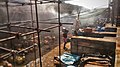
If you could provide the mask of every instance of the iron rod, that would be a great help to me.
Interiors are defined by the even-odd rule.
[[[57,1],[53,0],[54,1],[47,0],[49,1],[37,1],[41,4],[52,3],[59,3],[60,2],[61,4],[61,1]]]
[[[41,54],[41,48],[40,41],[39,28],[38,17],[38,13],[37,4],[37,0],[35,0],[35,5],[36,17],[36,21],[37,29],[38,41],[38,45],[39,51],[39,55],[40,67],[42,67]]]
[[[27,20],[25,21],[9,21],[9,23],[0,24],[0,26],[6,26],[11,24],[15,24],[26,23],[31,22],[31,20]]]
[[[30,20],[27,20],[23,21],[11,21],[11,23],[27,23],[32,21]]]
[[[10,52],[12,52],[12,50],[11,49],[3,48],[5,47],[0,47],[0,49]]]
[[[3,26],[1,27],[0,28],[1,29],[5,29],[6,28],[7,30],[8,26]],[[16,26],[24,25],[26,24],[16,24],[18,25],[14,25]],[[13,25],[9,25],[12,26],[13,26]],[[11,24],[12,24],[12,23],[11,22]]]
[[[10,21],[9,12],[8,1],[5,2],[6,4],[7,15],[8,23],[11,24]],[[13,67],[15,67],[15,59],[14,61],[15,57],[13,55]],[[14,44],[13,46],[12,41],[10,41],[11,48],[14,49]],[[9,25],[8,28],[10,32],[11,30],[11,29]],[[4,32],[5,32],[5,31],[4,30]],[[6,33],[7,33],[7,32],[6,31]],[[11,36],[11,35],[10,34],[10,36]]]
[[[22,6],[23,5],[9,5],[8,3],[9,8],[10,7]],[[5,7],[5,5],[4,4],[0,4],[0,7]]]
[[[30,35],[36,33],[38,32],[36,31],[31,31],[33,32],[30,32],[26,33],[20,35],[22,36]]]
[[[2,26],[6,26],[14,24],[19,24],[23,22],[31,22],[29,21],[9,21],[9,23],[0,24],[0,28]],[[12,22],[12,23],[11,24],[11,22]]]
[[[31,29],[35,30],[37,28],[32,27],[28,27],[16,25],[10,25],[13,27],[17,27],[22,28]],[[57,27],[59,27],[59,25],[55,25],[47,28],[41,29],[38,30],[46,30],[51,29]],[[58,24],[57,22],[56,24]],[[62,23],[61,22],[61,24],[62,24]]]
[[[32,27],[34,27],[33,16],[33,10],[32,5],[30,5],[31,11],[31,21]],[[37,67],[36,58],[37,60],[36,53],[36,49],[34,45],[34,57],[35,63],[35,67]],[[35,43],[35,37],[34,39],[35,35],[34,33],[33,36],[33,43]],[[30,0],[30,4],[31,2],[31,0]]]
[[[0,32],[4,33],[13,34],[15,35],[19,32],[14,32],[2,30],[0,30]]]
[[[7,14],[7,18],[9,24],[10,19],[9,16],[9,12],[8,1],[4,3],[6,3]]]
[[[112,2],[112,7],[111,5],[112,9],[112,18],[111,16],[112,20],[111,18],[112,22],[112,27],[114,24],[114,17],[115,19],[114,14],[115,7],[114,0]]]
[[[0,29],[4,29],[8,27],[6,26],[2,27],[0,27]]]
[[[7,26],[11,24],[7,23],[3,23],[5,24],[0,24],[0,28],[2,26]]]
[[[16,36],[12,36],[7,38],[1,39],[0,38],[0,42],[2,42],[14,39],[16,38]],[[33,34],[33,33],[37,33],[37,31],[34,31],[26,33],[20,35],[21,37]]]
[[[52,28],[60,27],[60,25],[54,25],[56,26],[52,26],[47,28],[42,29],[38,29],[38,32],[38,33],[42,31],[48,31],[49,33],[49,29],[54,29]],[[7,38],[1,39],[0,38],[0,42],[8,41],[9,40],[17,38],[15,37],[17,36],[12,36]],[[29,35],[36,33],[37,33],[37,31],[31,31],[33,32],[23,33],[25,34],[17,33],[20,34],[21,37]]]
[[[61,40],[60,37],[61,39],[60,34],[60,27],[61,23],[60,18],[60,2],[59,4],[60,0],[58,0],[58,21],[59,25],[58,29],[59,31],[59,56],[61,59],[60,55],[61,57]],[[61,61],[60,63],[60,67],[61,67]]]
[[[17,54],[18,54],[27,50],[29,50],[29,49],[34,47],[35,46],[37,45],[32,45],[28,47],[17,52]]]
[[[8,2],[11,3],[22,4],[20,5],[8,5],[12,7],[16,6],[20,6],[31,5],[35,5],[35,3],[31,2],[21,3],[23,2]],[[52,3],[56,3],[60,2],[61,4],[61,1],[37,1],[36,4],[43,4]],[[0,5],[0,6],[4,6],[5,5]]]
[[[47,30],[52,29],[58,27],[60,27],[60,25],[56,25],[46,28],[45,28],[42,30]]]
[[[36,28],[23,26],[15,25],[11,25],[11,27],[16,27],[20,28],[31,29],[35,30]]]
[[[36,30],[38,28],[31,27],[19,26],[12,25],[12,27],[16,27],[28,29]],[[49,30],[39,29],[39,31],[43,31],[50,32]]]
[[[46,21],[48,22],[42,21],[38,22],[44,24],[60,24],[58,23],[54,22],[50,22]],[[63,26],[63,24],[66,25],[73,25],[73,23],[61,23]]]
[[[0,56],[0,59],[3,59],[7,57],[7,56],[11,56],[12,54],[10,53],[12,52],[8,53],[4,55]]]

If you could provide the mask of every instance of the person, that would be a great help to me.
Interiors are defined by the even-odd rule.
[[[68,49],[66,48],[67,40],[67,35],[69,31],[68,31],[64,26],[62,30],[64,39],[64,45],[63,49]]]
[[[97,27],[98,32],[102,32],[105,31],[105,23],[100,22]]]
[[[83,31],[84,30],[80,29],[78,31],[78,36],[83,36]]]

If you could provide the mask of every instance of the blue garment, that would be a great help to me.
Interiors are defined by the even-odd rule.
[[[68,66],[73,64],[80,59],[80,56],[73,54],[67,53],[65,53],[60,56],[61,58],[60,59],[64,64],[68,65]],[[58,58],[59,58],[59,57],[58,56]]]
[[[97,26],[97,30],[98,32],[102,32],[105,31],[105,28],[100,26]]]
[[[83,36],[83,32],[78,31],[78,36]]]

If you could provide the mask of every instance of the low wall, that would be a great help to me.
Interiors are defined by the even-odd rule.
[[[97,55],[98,54],[111,56],[112,58],[112,63],[114,67],[115,60],[115,56],[116,42],[112,40],[100,38],[85,37],[81,36],[73,36],[71,39],[71,53],[79,55],[84,54],[93,54]]]

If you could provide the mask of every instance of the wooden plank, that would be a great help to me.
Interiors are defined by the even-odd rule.
[[[115,34],[116,36],[117,32],[99,32],[95,31],[92,33],[101,34]]]
[[[101,41],[112,42],[116,42],[116,40],[113,40],[101,38],[94,38],[90,37],[78,36],[72,36],[72,38],[84,39],[88,40]]]

